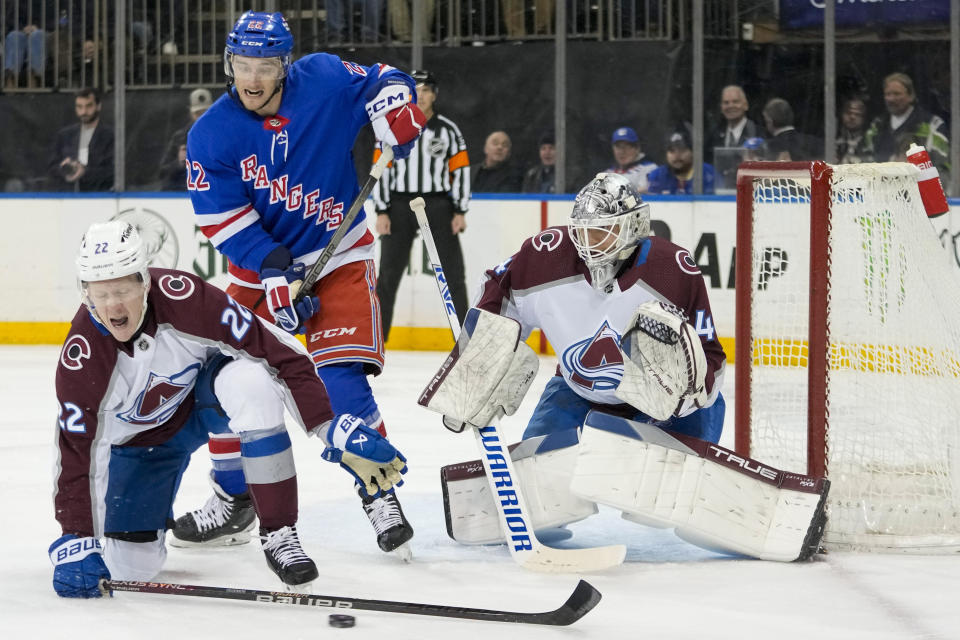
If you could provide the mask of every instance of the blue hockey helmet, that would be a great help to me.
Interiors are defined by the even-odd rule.
[[[264,58],[279,57],[282,65],[282,77],[286,76],[291,60],[294,39],[286,21],[281,13],[247,11],[240,17],[227,37],[224,52],[224,69],[227,76],[233,78],[232,56],[236,55],[249,57]]]

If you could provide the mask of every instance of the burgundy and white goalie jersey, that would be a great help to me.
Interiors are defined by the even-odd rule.
[[[476,306],[520,321],[524,340],[534,328],[541,328],[557,354],[559,373],[577,394],[592,402],[609,405],[623,404],[614,394],[623,374],[623,355],[619,347],[626,326],[639,305],[652,299],[670,302],[685,313],[701,339],[708,366],[705,382],[709,398],[705,407],[713,404],[721,385],[726,356],[716,336],[705,283],[698,267],[688,251],[664,239],[652,236],[641,242],[609,292],[597,291],[590,283],[590,276],[565,227],[552,227],[525,241],[518,253],[488,272]]]
[[[167,442],[186,422],[194,405],[194,385],[201,367],[217,352],[262,363],[277,379],[288,411],[310,432],[333,417],[325,387],[318,378],[310,356],[296,339],[254,315],[220,290],[193,275],[174,270],[150,269],[151,280],[146,315],[140,330],[131,341],[120,343],[95,322],[83,304],[74,318],[61,352],[55,381],[59,408],[58,457],[55,468],[55,514],[64,531],[86,536],[102,534],[103,496],[111,445],[148,446]],[[100,504],[100,514],[93,513],[93,504]]]

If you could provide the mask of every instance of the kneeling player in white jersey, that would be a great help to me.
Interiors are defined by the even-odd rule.
[[[55,383],[59,406],[54,511],[63,533],[48,549],[54,569],[53,587],[63,597],[99,597],[99,579],[152,580],[166,560],[165,533],[172,523],[172,504],[191,453],[206,442],[208,432],[239,435],[246,486],[260,522],[260,537],[268,565],[288,586],[302,586],[318,576],[316,565],[302,550],[296,527],[298,514],[297,483],[290,441],[284,422],[285,406],[310,435],[317,434],[327,445],[323,458],[340,463],[372,496],[395,487],[406,470],[405,458],[384,438],[351,414],[335,415],[309,355],[294,338],[259,318],[218,289],[183,271],[148,268],[146,252],[135,229],[127,223],[116,221],[90,226],[76,258],[82,301],[61,352]],[[353,441],[360,439],[367,444],[361,451]]]
[[[543,331],[558,355],[558,374],[547,383],[519,444],[512,453],[535,528],[543,530],[579,520],[597,512],[597,502],[620,508],[627,519],[656,526],[676,527],[678,534],[703,546],[785,561],[807,556],[819,545],[827,482],[774,470],[718,446],[726,408],[721,392],[726,357],[715,332],[707,290],[698,266],[687,250],[650,234],[649,206],[623,176],[601,172],[578,195],[567,227],[552,227],[527,240],[516,254],[489,272],[475,308],[471,309],[456,347],[419,402],[444,414],[448,428],[483,427],[500,413],[513,414],[533,378],[539,361],[523,341],[536,326]],[[449,535],[466,543],[489,543],[503,539],[490,491],[483,491],[483,469],[479,462],[447,466],[442,472]]]

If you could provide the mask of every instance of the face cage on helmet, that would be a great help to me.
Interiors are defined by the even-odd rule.
[[[281,63],[281,71],[277,79],[278,81],[283,80],[287,76],[292,59],[292,56],[289,54],[274,56],[259,57],[255,56],[244,56],[242,54],[231,52],[228,47],[224,49],[223,59],[224,71],[228,78],[235,78],[232,61],[233,56],[238,55],[246,57],[261,59],[278,58]]]
[[[622,258],[621,253],[633,249],[638,239],[637,210],[616,216],[586,219],[572,218],[568,224],[570,235],[579,255],[589,267],[598,267],[610,264]],[[605,232],[599,239],[591,240],[590,230]],[[609,241],[609,246],[603,246]],[[616,238],[610,243],[611,238]]]

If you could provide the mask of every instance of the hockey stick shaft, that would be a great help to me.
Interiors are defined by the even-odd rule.
[[[293,291],[294,303],[300,302],[313,288],[325,267],[339,247],[343,238],[349,230],[386,167],[392,160],[394,156],[392,147],[387,146],[382,152],[376,163],[372,166],[368,176],[331,239],[308,271],[297,289]],[[258,308],[265,299],[265,292],[260,295],[253,307]]]
[[[309,295],[325,267],[339,247],[343,238],[349,230],[386,167],[393,159],[394,155],[392,147],[385,145],[376,163],[372,166],[369,174],[357,196],[344,216],[340,225],[320,255],[307,272],[301,285],[294,298],[295,303],[301,301],[305,295]]]
[[[104,580],[100,582],[101,593],[107,594],[111,591],[146,593],[173,596],[187,596],[211,598],[346,610],[362,610],[487,621],[562,626],[571,624],[583,616],[600,601],[600,593],[588,583],[582,580],[564,604],[552,611],[529,613],[394,601],[376,600],[334,596],[248,589],[152,582]]]
[[[507,445],[502,441],[495,418],[490,425],[474,430],[490,491],[498,510],[501,527],[507,538],[507,545],[514,560],[524,568],[544,572],[572,572],[601,570],[621,564],[627,550],[621,545],[572,550],[554,549],[540,543],[534,533],[532,522]],[[426,214],[424,199],[417,197],[409,203],[416,217],[428,254],[450,327],[455,341],[459,338],[460,326]],[[491,466],[494,462],[499,466],[495,473]]]

